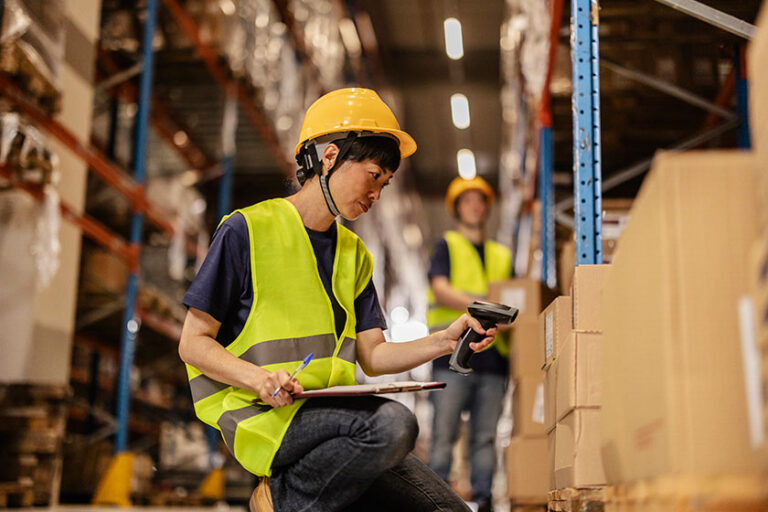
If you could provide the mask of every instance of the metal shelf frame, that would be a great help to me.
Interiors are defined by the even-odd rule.
[[[602,264],[601,217],[602,192],[601,153],[598,25],[599,21],[599,6],[597,0],[571,0],[571,39],[572,77],[573,91],[572,95],[573,127],[574,196],[575,200],[574,216],[576,241],[576,264]]]
[[[733,70],[724,83],[716,100],[712,102],[675,85],[613,62],[600,60],[598,35],[599,17],[598,0],[572,0],[571,23],[570,29],[572,76],[574,195],[552,206],[551,164],[552,160],[551,133],[551,114],[547,115],[549,107],[549,72],[542,97],[539,140],[539,194],[542,204],[542,230],[543,265],[542,280],[548,283],[554,266],[553,235],[548,229],[553,216],[558,222],[574,229],[576,238],[576,265],[602,263],[601,232],[601,213],[602,193],[647,171],[652,161],[651,157],[638,162],[612,175],[610,179],[603,180],[601,175],[599,70],[601,64],[613,72],[663,92],[709,112],[701,132],[667,149],[674,150],[692,149],[733,129],[738,128],[738,144],[740,148],[750,148],[750,135],[747,103],[748,93],[748,80],[745,73],[744,56],[745,48],[743,44],[736,46]],[[756,28],[751,24],[694,0],[655,0],[661,3],[747,40],[753,39]],[[555,14],[559,0],[553,0],[552,30],[559,30],[560,16]],[[734,112],[724,107],[735,91],[738,111]],[[553,32],[550,50],[550,71],[554,54],[553,47],[557,45],[557,33]],[[574,207],[573,219],[564,213],[569,207]]]

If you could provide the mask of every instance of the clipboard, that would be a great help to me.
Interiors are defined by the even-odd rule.
[[[429,382],[403,381],[357,385],[335,386],[322,389],[309,390],[299,393],[293,394],[293,398],[332,397],[342,397],[375,395],[392,393],[409,392],[427,390],[442,389],[446,387],[446,383],[433,381]]]

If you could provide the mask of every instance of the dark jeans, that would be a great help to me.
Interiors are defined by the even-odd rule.
[[[414,456],[409,454],[413,447],[418,433],[418,426],[414,415],[401,403],[380,397],[372,396],[348,398],[314,398],[307,401],[294,418],[273,461],[270,488],[276,512],[329,511],[396,511],[401,512],[463,511],[470,510],[446,483]]]
[[[447,382],[447,392],[434,392],[429,396],[435,406],[429,467],[442,478],[448,480],[452,462],[453,446],[458,436],[462,410],[470,410],[469,441],[470,477],[474,500],[481,503],[491,501],[492,480],[496,462],[496,454],[494,444],[498,420],[502,411],[506,385],[506,376],[487,372],[477,371],[467,376],[463,376],[444,368],[434,368],[433,373],[433,380]]]

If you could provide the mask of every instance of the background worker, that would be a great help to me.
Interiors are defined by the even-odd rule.
[[[456,231],[447,231],[435,246],[429,269],[429,303],[428,322],[431,332],[437,332],[461,316],[471,302],[487,295],[489,282],[511,278],[512,272],[512,259],[511,250],[485,237],[486,223],[494,196],[491,186],[479,176],[469,180],[458,177],[450,183],[446,196],[446,207],[457,220]],[[448,370],[448,356],[436,359],[433,363],[433,379],[447,382],[450,392],[429,396],[434,405],[434,417],[429,465],[442,479],[448,480],[452,462],[452,449],[458,435],[462,410],[470,411],[469,434],[469,453],[473,499],[478,503],[481,511],[490,510],[492,478],[496,460],[494,446],[497,422],[502,410],[508,372],[508,347],[505,334],[500,334],[489,348],[472,356],[469,364],[475,371],[466,377]]]
[[[220,430],[229,450],[247,470],[263,478],[251,499],[251,510],[310,511],[362,510],[467,510],[463,502],[424,464],[410,454],[419,429],[412,412],[397,402],[379,397],[293,399],[291,392],[354,383],[356,361],[368,375],[399,373],[451,352],[461,334],[468,326],[489,336],[471,348],[481,350],[491,343],[496,329],[485,330],[467,314],[427,337],[407,343],[386,343],[382,330],[386,326],[371,277],[373,261],[360,238],[334,220],[340,215],[352,221],[371,209],[403,159],[417,150],[414,140],[400,128],[393,114],[374,91],[358,88],[333,91],[317,100],[307,111],[296,150],[302,188],[289,198],[268,200],[237,211],[225,219],[213,237],[210,251],[184,301],[189,308],[178,349],[188,368],[197,417]],[[311,351],[315,357],[292,381],[289,375]]]

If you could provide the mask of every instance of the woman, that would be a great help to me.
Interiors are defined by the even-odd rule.
[[[263,478],[251,500],[251,510],[272,510],[288,511],[383,510],[468,510],[448,486],[410,453],[419,430],[414,415],[398,402],[379,397],[292,399],[292,392],[354,383],[356,361],[368,375],[398,374],[452,351],[461,333],[469,326],[488,337],[471,348],[482,351],[492,340],[496,329],[485,331],[478,322],[465,314],[446,329],[408,343],[386,343],[382,330],[386,327],[371,278],[373,259],[358,236],[334,221],[339,215],[352,221],[370,209],[394,175],[401,159],[414,153],[417,146],[374,91],[358,88],[337,90],[322,96],[307,110],[296,151],[302,188],[289,198],[264,201],[238,211],[223,220],[212,241],[208,256],[183,301],[189,307],[178,350],[187,367],[197,416],[221,431],[228,449],[246,469]],[[311,351],[315,357],[294,380],[289,375]]]

